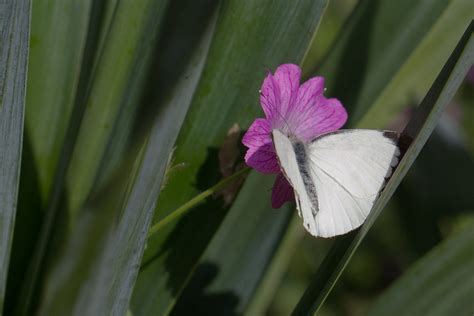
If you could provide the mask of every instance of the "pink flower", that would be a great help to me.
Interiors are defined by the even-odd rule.
[[[321,134],[341,128],[347,119],[347,112],[337,99],[328,99],[323,96],[324,88],[324,77],[311,78],[300,86],[301,71],[298,65],[291,64],[283,64],[277,68],[274,75],[269,73],[263,83],[260,93],[260,102],[266,118],[259,118],[254,121],[244,136],[242,142],[248,149],[245,156],[245,160],[248,165],[260,172],[268,174],[277,174],[276,180],[272,190],[272,206],[279,209],[285,202],[294,200],[293,189],[282,174],[276,155],[272,141],[271,133],[273,129],[277,129],[288,135],[292,135],[303,141],[309,142]]]

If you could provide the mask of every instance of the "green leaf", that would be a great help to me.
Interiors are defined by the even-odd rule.
[[[83,55],[86,50],[86,38],[90,19],[91,1],[82,1],[75,3],[68,1],[49,1],[39,0],[32,3],[31,14],[31,29],[25,116],[25,136],[23,144],[23,156],[17,219],[13,244],[11,264],[8,279],[8,284],[6,312],[12,313],[20,297],[20,291],[26,277],[26,271],[33,260],[33,253],[38,249],[37,244],[40,229],[43,222],[44,210],[49,202],[65,141],[69,123],[72,116],[75,100],[81,85],[81,79],[87,71],[82,71],[88,58]]]
[[[283,279],[288,266],[294,257],[295,252],[299,249],[297,244],[301,243],[306,232],[301,224],[301,219],[293,213],[290,222],[289,222],[280,242],[271,259],[270,263],[262,276],[254,295],[246,311],[246,315],[263,315],[267,311],[270,304],[275,295],[277,289]],[[296,210],[291,211],[296,212]]]
[[[474,39],[472,35],[474,26],[472,21],[461,39],[414,115],[404,130],[404,134],[412,139],[406,152],[374,206],[364,225],[358,230],[347,235],[339,237],[321,265],[316,275],[295,309],[293,315],[308,315],[317,312],[322,305],[354,253],[403,178],[423,147],[438,121],[444,109],[448,104],[456,92],[464,77],[474,61]]]
[[[27,66],[30,23],[30,0],[25,0],[19,1],[0,1],[0,10],[2,17],[0,21],[0,154],[0,269],[0,314],[3,313],[6,283],[13,235],[17,204],[17,199],[20,175],[21,150],[22,146]]]
[[[255,199],[255,191],[266,191],[273,185],[274,179],[270,177],[253,172],[248,178],[224,220],[201,258],[191,279],[173,310],[173,314],[182,315],[194,312],[198,314],[242,314],[251,298],[281,239],[293,210],[289,205],[279,210],[272,209],[270,199],[266,198]],[[203,280],[207,280],[207,284],[202,284]],[[199,310],[200,306],[204,310]]]
[[[136,158],[135,163],[123,165],[106,186],[106,191],[95,191],[99,193],[79,216],[78,225],[69,240],[62,256],[48,278],[49,282],[45,290],[42,313],[47,314],[101,315],[109,313],[122,314],[126,313],[148,232],[148,228],[161,185],[169,155],[185,115],[196,85],[200,77],[213,30],[212,22],[206,34],[173,93],[162,107],[160,114],[155,121],[145,146]],[[116,196],[125,195],[124,199],[117,204]]]
[[[328,89],[327,95],[337,97],[344,105],[349,113],[348,125],[353,126],[359,121],[377,99],[394,76],[416,48],[448,5],[448,1],[443,0],[423,1],[413,1],[405,0],[393,2],[388,0],[378,1],[365,0],[359,2],[333,47],[329,50],[327,58],[320,67],[316,67],[313,73],[325,76]]]
[[[31,148],[31,153],[35,163],[41,199],[46,203],[52,190],[53,184],[66,134],[80,83],[81,68],[83,64],[84,54],[92,6],[90,0],[75,2],[58,0],[54,1],[37,0],[32,3],[32,23],[30,43],[30,51],[26,114],[25,118],[26,132]]]
[[[41,314],[48,315],[81,315],[126,314],[130,298],[140,264],[148,233],[148,229],[158,196],[170,153],[183,121],[195,89],[200,79],[213,33],[215,19],[212,19],[187,67],[170,95],[160,105],[160,113],[153,122],[150,132],[144,134],[149,136],[141,148],[133,148],[128,157],[104,184],[94,189],[95,194],[89,198],[84,209],[79,214],[76,227],[64,247],[63,253],[49,275],[43,295]]]
[[[201,191],[206,189],[219,181],[221,175],[216,162],[218,149],[222,144],[227,131],[236,123],[242,126],[248,126],[255,117],[262,114],[258,104],[258,91],[267,68],[272,69],[284,62],[300,62],[318,22],[318,18],[325,2],[304,0],[294,1],[241,1],[233,0],[225,2],[219,12],[218,24],[202,79],[194,96],[192,105],[188,114],[177,142],[174,160],[177,165],[183,163],[187,166],[170,178],[159,199],[154,222],[158,221]],[[169,311],[204,250],[226,214],[227,208],[223,206],[223,201],[216,199],[202,205],[165,230],[150,239],[144,258],[144,266],[139,276],[132,301],[132,311],[134,315],[164,314]]]
[[[107,159],[106,155],[113,146],[112,140],[125,143],[124,137],[117,137],[118,131],[131,133],[129,126],[117,126],[120,117],[119,113],[127,113],[126,109],[138,109],[137,103],[147,72],[143,69],[148,69],[162,18],[167,1],[142,0],[130,2],[107,2],[107,6],[104,10],[104,3],[95,2],[93,6],[81,3],[78,7],[80,19],[85,19],[84,30],[90,28],[91,32],[78,34],[76,40],[80,43],[87,34],[87,43],[84,55],[65,60],[61,68],[56,71],[61,74],[69,70],[74,72],[73,78],[79,77],[75,83],[81,86],[75,91],[73,112],[70,120],[65,119],[69,122],[54,177],[51,193],[47,198],[48,203],[43,224],[22,290],[18,312],[29,313],[36,298],[42,280],[41,276],[51,263],[58,247],[64,240],[70,226],[74,226],[74,220],[94,185],[105,181],[111,170],[123,156]],[[42,7],[46,12],[38,11],[48,16],[52,8],[59,16],[65,9],[67,13],[74,14],[75,5],[63,7],[63,3],[55,3],[50,6]],[[55,22],[74,27],[70,20],[59,19]],[[75,42],[72,47],[79,49],[83,47]],[[75,68],[78,57],[80,59],[79,68]],[[55,28],[64,28],[64,26],[55,24]],[[143,141],[137,141],[137,148],[141,145]],[[68,45],[68,41],[64,40],[63,44]],[[130,121],[135,117],[130,114]],[[53,134],[61,130],[53,130]],[[105,17],[101,22],[102,13]],[[99,25],[104,27],[99,31]]]
[[[66,177],[66,189],[68,193],[68,210],[72,219],[81,207],[100,173],[106,151],[114,133],[121,110],[136,109],[139,95],[136,90],[136,85],[142,83],[147,74],[143,69],[149,67],[151,62],[150,56],[153,50],[167,1],[142,0],[134,1],[117,2],[109,28],[105,30],[106,34],[99,52],[99,56],[94,69],[85,103],[85,110],[72,154]]]
[[[474,293],[474,275],[471,270],[474,265],[474,225],[469,225],[461,231],[452,236],[432,250],[408,269],[403,276],[388,288],[375,303],[369,312],[369,316],[384,315],[469,315],[474,311],[474,303],[472,299],[472,293]]]
[[[424,92],[427,91],[441,68],[440,67],[455,47],[457,39],[461,37],[467,24],[471,21],[474,10],[474,2],[469,0],[458,0],[456,1],[451,1],[438,20],[427,34],[423,40],[399,69],[388,85],[383,89],[371,107],[364,115],[358,123],[359,126],[363,126],[369,128],[383,128],[404,108],[410,105],[415,101],[422,98]]]

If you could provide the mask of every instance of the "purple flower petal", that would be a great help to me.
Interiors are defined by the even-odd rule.
[[[296,100],[298,96],[299,85],[301,76],[301,71],[298,65],[291,64],[283,64],[276,69],[274,76],[274,81],[278,84],[280,92],[280,113],[286,117],[289,111],[291,111]]]
[[[262,173],[277,173],[281,172],[279,164],[277,160],[276,154],[272,143],[270,143],[257,148],[253,147],[248,149],[245,155],[245,161],[247,165],[253,168]]]
[[[299,84],[301,73],[299,66],[292,64],[283,64],[277,68],[274,75],[268,74],[263,83],[261,90],[260,102],[267,118],[273,122],[280,122],[292,108],[298,95]]]
[[[271,127],[269,121],[265,119],[256,119],[245,134],[242,140],[242,143],[249,148],[246,153],[245,160],[248,165],[263,173],[278,173],[280,170],[274,149],[271,137]]]
[[[295,133],[301,140],[309,141],[321,134],[339,129],[344,125],[347,120],[347,113],[341,103],[336,99],[327,99],[322,96],[317,98],[316,104],[310,107],[301,112],[296,127]]]
[[[272,142],[271,135],[271,127],[269,121],[265,119],[256,119],[249,128],[242,139],[242,143],[249,148],[258,148],[264,145],[268,144]]]
[[[296,103],[297,107],[295,109],[301,110],[306,108],[309,106],[313,106],[317,103],[317,98],[323,94],[324,90],[324,77],[315,77],[310,79],[303,84],[301,86],[298,92],[298,95]]]
[[[264,112],[267,119],[271,120],[276,114],[275,108],[276,109],[280,108],[280,92],[279,88],[274,79],[271,73],[269,73],[266,78],[265,78],[260,91],[260,102]]]
[[[294,201],[294,196],[293,189],[281,172],[276,178],[272,191],[272,208],[280,208],[285,202]]]

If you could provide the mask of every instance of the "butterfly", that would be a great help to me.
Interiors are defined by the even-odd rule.
[[[339,130],[321,135],[310,142],[304,142],[292,135],[288,136],[279,130],[275,128],[272,132],[273,142],[279,163],[284,175],[293,188],[299,216],[302,217],[305,229],[313,236],[328,237],[344,234],[359,227],[365,220],[369,214],[378,196],[394,169],[398,165],[401,155],[399,144],[400,133],[390,131],[355,129]]]

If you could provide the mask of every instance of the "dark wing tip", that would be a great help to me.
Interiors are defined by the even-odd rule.
[[[408,149],[413,140],[412,138],[405,134],[399,132],[391,131],[383,131],[383,136],[389,139],[399,148],[400,152],[400,156],[399,158],[401,159]]]

